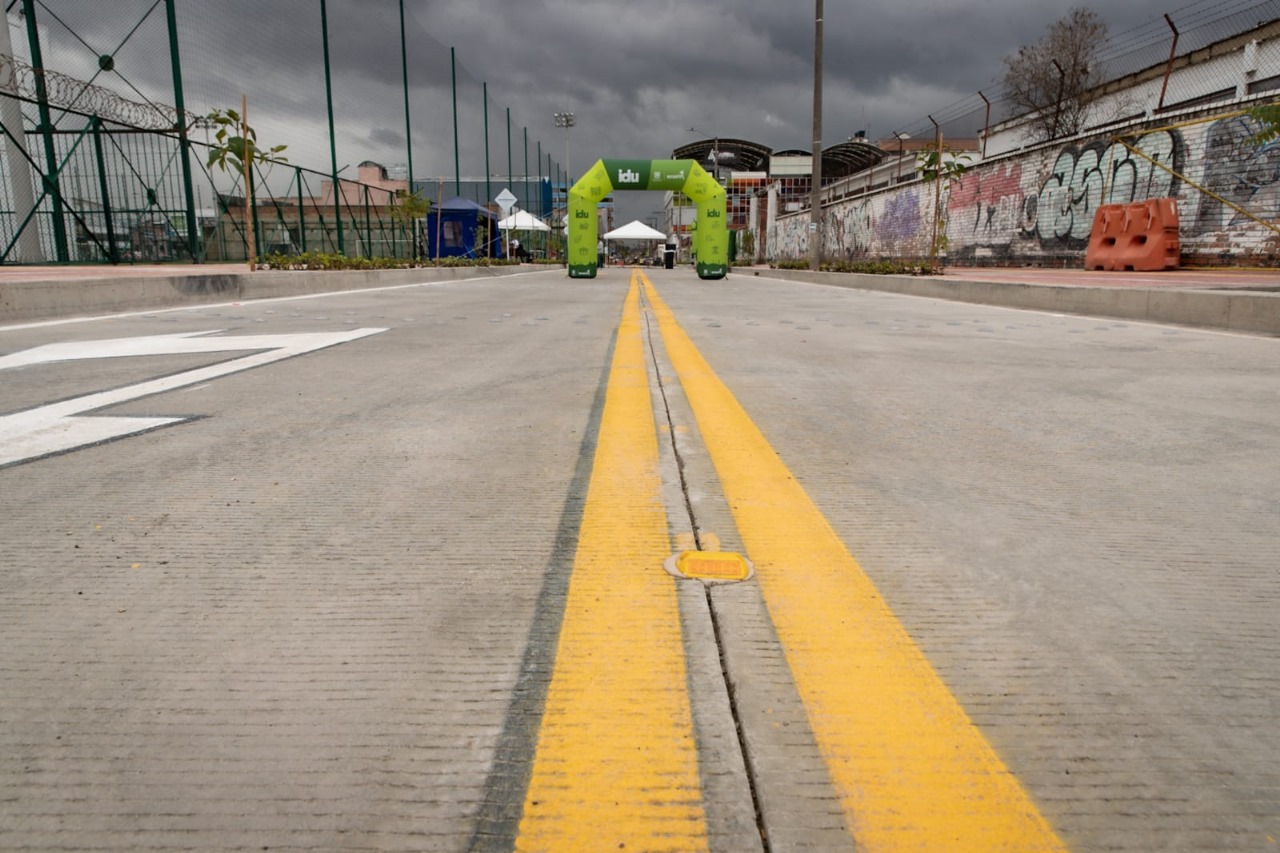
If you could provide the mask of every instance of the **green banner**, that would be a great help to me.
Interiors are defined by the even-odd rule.
[[[621,160],[607,159],[601,161],[606,171],[609,180],[615,190],[645,190],[650,189],[649,185],[652,161],[646,160]]]

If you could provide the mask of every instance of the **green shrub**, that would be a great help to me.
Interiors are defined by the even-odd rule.
[[[822,260],[821,271],[826,272],[884,275],[923,275],[934,274],[927,261],[909,260]],[[787,270],[810,270],[810,262],[806,259],[782,259],[770,264],[773,268]]]
[[[495,266],[515,265],[516,261],[505,259],[479,259],[456,257],[441,258],[437,261],[429,259],[348,257],[339,253],[308,252],[294,255],[270,254],[264,260],[262,267],[277,270],[333,271],[338,270],[371,270],[446,267]]]

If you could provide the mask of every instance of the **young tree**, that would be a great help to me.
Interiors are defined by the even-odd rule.
[[[952,186],[968,172],[970,165],[970,158],[968,154],[958,153],[939,145],[925,153],[920,163],[920,174],[924,183],[938,182],[935,187],[934,222],[930,252],[930,267],[937,272],[937,259],[940,253],[947,250],[949,243],[945,210],[942,200],[942,191],[945,185],[949,197]]]
[[[1257,132],[1250,138],[1251,142],[1261,145],[1275,142],[1280,136],[1280,100],[1254,106],[1248,111],[1248,115],[1258,126]]]
[[[1050,25],[1044,37],[1033,45],[1020,47],[1016,54],[1005,57],[1003,83],[1004,97],[1031,117],[1031,134],[1037,142],[1074,134],[1084,128],[1093,93],[1105,80],[1097,55],[1107,36],[1107,27],[1094,10],[1077,6],[1061,19]]]
[[[244,229],[249,267],[251,271],[256,270],[257,260],[253,192],[253,185],[249,171],[257,164],[269,165],[279,162],[287,162],[287,158],[281,153],[288,147],[280,144],[265,151],[258,147],[256,133],[246,120],[247,110],[244,115],[232,109],[219,109],[210,113],[207,118],[216,129],[216,144],[210,146],[207,164],[208,168],[217,167],[234,177],[237,184],[243,184],[244,196]]]
[[[251,167],[256,164],[269,164],[288,161],[282,153],[288,147],[280,144],[265,151],[258,147],[255,130],[244,121],[239,113],[232,109],[212,111],[207,117],[216,129],[216,144],[210,147],[207,166],[211,168],[215,166],[239,180],[244,178],[246,160]]]

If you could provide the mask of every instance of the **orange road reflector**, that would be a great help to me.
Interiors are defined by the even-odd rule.
[[[668,571],[679,577],[708,581],[739,581],[748,579],[753,573],[753,566],[743,555],[731,552],[707,551],[694,551],[682,552],[666,560]]]

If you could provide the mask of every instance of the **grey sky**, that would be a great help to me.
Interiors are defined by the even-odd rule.
[[[406,0],[414,167],[417,178],[454,174],[448,47],[456,47],[460,65],[459,114],[464,175],[485,173],[481,82],[489,84],[490,173],[507,173],[506,109],[511,108],[513,171],[523,173],[523,131],[527,126],[531,160],[538,142],[563,166],[565,136],[553,126],[554,111],[575,112],[570,165],[576,174],[600,157],[663,157],[675,146],[713,135],[751,139],[775,148],[811,147],[814,4],[808,0]],[[898,0],[874,3],[825,0],[825,142],[830,145],[865,129],[872,139],[927,126],[926,114],[939,114],[981,89],[996,99],[1002,58],[1039,37],[1071,7],[1056,0]],[[249,97],[251,119],[266,144],[288,144],[290,162],[326,172],[330,169],[319,0],[178,0],[185,90],[192,111],[238,105],[242,92]],[[339,164],[406,162],[397,0],[327,0]],[[53,44],[48,66],[88,77],[99,54],[113,50],[150,5],[152,0],[46,0],[37,8]],[[1164,12],[1189,24],[1231,9],[1266,11],[1275,5],[1250,0],[1136,0],[1094,5],[1120,44],[1148,44],[1157,58],[1168,48]],[[117,68],[148,96],[172,103],[163,8],[159,9],[117,53]],[[948,135],[973,135],[981,126],[980,111],[960,117]],[[44,7],[77,30],[73,38]],[[122,89],[113,74],[98,82]]]

